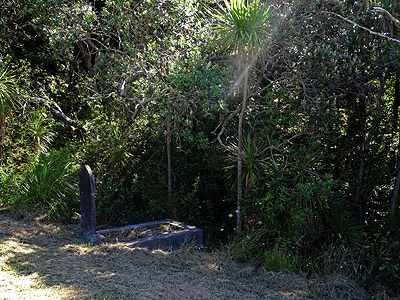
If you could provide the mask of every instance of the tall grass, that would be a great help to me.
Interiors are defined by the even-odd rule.
[[[36,163],[33,164],[25,176],[20,182],[17,195],[15,198],[15,204],[32,210],[46,213],[48,219],[59,221],[65,221],[70,220],[73,213],[79,209],[78,165],[74,163],[71,153],[68,149],[62,149],[58,150],[52,150],[47,153],[42,153],[39,157]]]

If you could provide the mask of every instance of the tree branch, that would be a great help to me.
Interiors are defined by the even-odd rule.
[[[328,11],[321,11],[324,13],[328,14],[333,15],[347,22],[368,32],[373,35],[375,35],[386,39],[397,43],[400,43],[400,40],[393,38],[381,33],[373,31],[370,29],[361,25],[360,25],[353,21],[341,15],[334,12]]]
[[[146,75],[147,74],[143,71],[140,71],[136,73],[127,77],[120,85],[119,88],[120,92],[120,96],[124,98],[126,97],[126,93],[125,88],[126,84],[130,83],[131,82],[138,77]]]
[[[381,7],[375,7],[373,8],[375,11],[382,12],[388,15],[391,20],[396,24],[400,25],[400,21],[393,16],[390,12]]]
[[[218,134],[217,137],[217,139],[221,146],[226,150],[227,150],[230,148],[224,144],[221,138],[221,137],[225,132],[228,125],[231,119],[239,113],[241,109],[241,105],[238,105],[238,106],[235,111],[231,112],[228,117],[221,121],[219,124],[212,133],[215,134],[216,134],[217,129],[221,127],[221,129]]]
[[[142,101],[139,101],[139,103],[135,105],[135,110],[133,112],[131,117],[132,121],[134,121],[140,111],[144,106],[146,104],[152,100],[154,99],[151,98],[149,98]]]
[[[73,120],[63,113],[60,107],[57,103],[53,102],[53,104],[52,105],[47,103],[46,102],[43,98],[34,97],[30,97],[26,100],[29,102],[32,102],[32,100],[40,104],[45,104],[49,109],[55,118],[69,125],[73,128],[76,128],[83,132],[87,132],[87,129],[82,125],[78,122]]]

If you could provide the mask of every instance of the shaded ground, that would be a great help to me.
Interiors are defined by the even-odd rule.
[[[93,247],[82,244],[72,236],[73,227],[48,225],[30,221],[18,221],[0,211],[0,300],[9,299],[224,299],[372,299],[364,291],[359,289],[352,281],[340,276],[334,276],[327,278],[308,279],[303,276],[268,272],[249,266],[232,262],[226,252],[210,253],[188,249],[180,250],[172,253],[128,248],[120,244],[109,244]]]

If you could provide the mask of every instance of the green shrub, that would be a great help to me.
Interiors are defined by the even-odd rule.
[[[266,246],[268,242],[267,237],[267,231],[265,227],[253,231],[244,237],[235,239],[231,245],[230,252],[233,259],[240,262],[251,262],[260,265],[263,263],[264,257],[264,253]]]
[[[363,277],[365,284],[369,284],[379,282],[389,288],[391,291],[399,293],[400,289],[399,283],[400,277],[400,258],[399,254],[400,250],[400,242],[395,234],[387,231],[385,232],[381,231],[369,236],[366,242],[366,246],[362,254],[363,262],[362,260],[363,265],[369,267],[368,271]]]
[[[18,182],[19,178],[15,164],[11,161],[7,161],[6,163],[3,163],[4,160],[0,159],[0,204],[7,205],[13,202],[13,197],[14,197],[18,187]]]
[[[280,249],[278,246],[273,249],[265,251],[264,266],[267,271],[273,271],[280,272],[285,271],[294,272],[298,271],[301,265],[301,257],[297,254],[293,254],[284,249]]]
[[[96,183],[96,215],[98,224],[110,226],[122,226],[144,221],[142,217],[145,210],[141,205],[143,204],[138,195],[137,190],[137,184],[136,180],[123,179],[111,177],[110,178],[104,177]]]
[[[79,209],[78,167],[75,163],[69,150],[67,149],[61,149],[59,150],[52,150],[48,153],[42,153],[39,157],[37,161],[33,164],[19,184],[18,193],[15,199],[15,204],[36,211],[46,212],[47,218],[54,220],[61,221],[71,220],[71,216]]]
[[[326,212],[326,216],[328,225],[328,229],[332,235],[334,244],[344,244],[353,249],[359,249],[363,246],[364,240],[364,234],[362,226],[357,225],[352,219],[350,215],[341,207],[333,207]]]

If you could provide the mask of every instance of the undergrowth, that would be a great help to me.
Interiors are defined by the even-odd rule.
[[[6,177],[4,173],[2,178],[4,185],[1,189],[2,195],[6,194],[7,198],[3,198],[2,203],[35,211],[43,212],[49,220],[58,221],[70,221],[74,213],[78,212],[79,206],[78,170],[78,166],[74,161],[70,152],[67,148],[58,150],[52,150],[47,153],[41,153],[36,161],[32,162],[28,167],[24,175],[16,177],[13,169]],[[10,186],[10,192],[4,191]]]

